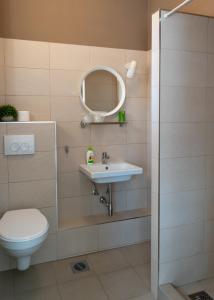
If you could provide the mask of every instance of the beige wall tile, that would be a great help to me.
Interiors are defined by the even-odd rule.
[[[102,154],[103,152],[107,152],[108,153],[110,157],[110,161],[113,162],[120,162],[125,161],[126,157],[126,153],[127,153],[126,149],[126,145],[124,144],[122,145],[110,145],[96,146],[95,150],[96,152],[96,160],[97,162],[101,162]]]
[[[210,252],[214,252],[214,242],[212,236],[213,238],[214,226],[214,221],[212,220],[211,220],[205,223],[205,247],[206,251]]]
[[[128,144],[127,146],[126,144],[127,153],[126,160],[130,163],[137,164],[135,165],[141,166],[146,169],[147,165],[147,151],[146,144]]]
[[[205,207],[206,209],[205,214],[206,220],[214,220],[214,188],[210,187],[212,188],[207,188],[206,193],[206,201],[207,199]]]
[[[37,68],[44,68],[48,69],[49,67],[49,44],[44,42],[37,42],[24,40],[10,39],[5,39],[5,65],[10,67],[14,67]]]
[[[78,171],[77,172],[67,173],[62,173],[58,174],[58,193],[60,198],[70,197],[74,197],[82,195],[89,195],[91,192],[91,183],[87,177],[83,174]]]
[[[9,184],[9,208],[12,209],[35,208],[41,208],[45,207],[56,206],[56,180],[39,180],[37,181],[32,181],[12,183]]]
[[[181,50],[195,51],[202,52],[207,52],[207,30],[208,18],[204,17],[194,16],[196,15],[182,14],[177,14],[171,18],[168,19],[169,22],[162,22],[161,27],[162,34],[161,43],[162,48]]]
[[[207,123],[206,128],[206,154],[209,155],[214,155],[214,147],[213,134],[214,126],[214,122],[210,123]]]
[[[50,67],[53,69],[62,69],[67,70],[65,69],[76,70],[87,70],[90,66],[90,47],[84,46],[75,45],[61,44],[55,44],[51,43],[50,46]]]
[[[0,95],[0,105],[4,105],[5,103],[5,96],[4,95]]]
[[[125,191],[114,191],[112,195],[113,203],[113,210],[116,212],[123,211],[127,210],[127,192]],[[99,202],[99,199],[98,200]]]
[[[2,214],[8,210],[8,184],[0,184],[0,193],[1,197],[0,206],[0,218]]]
[[[104,145],[125,144],[126,142],[126,129],[125,127],[115,126],[116,125],[100,126],[95,125],[91,127],[91,144],[94,145]]]
[[[160,274],[159,281],[160,279],[160,284],[162,284],[170,282],[174,284],[175,285],[179,286],[199,280],[205,276],[205,269],[206,265],[205,256],[200,254],[195,256],[184,259],[177,260],[161,264],[160,265]]]
[[[78,147],[76,148],[69,148],[69,153],[65,153],[65,149],[63,148],[58,148],[57,152],[58,156],[58,172],[61,173],[65,173],[74,171],[78,171],[79,169],[80,164],[82,164],[86,163],[86,154],[87,148],[85,147]]]
[[[128,50],[126,50],[126,62],[128,63],[132,61],[133,60],[135,60],[137,63],[136,69],[136,73],[147,73],[149,72],[149,68],[150,64],[148,64],[148,56],[147,51],[146,51]]]
[[[206,121],[209,122],[214,122],[214,103],[213,96],[214,88],[207,88],[206,91]]]
[[[86,113],[80,101],[79,97],[61,97],[57,96],[59,97],[51,97],[51,119],[55,121],[75,121],[80,122],[80,121]]]
[[[111,248],[115,248],[121,246],[136,243],[138,243],[148,239],[149,234],[148,233],[148,218],[138,218],[140,219],[127,220],[119,222],[107,223],[99,226],[99,249],[102,250]]]
[[[0,183],[8,183],[8,173],[7,160],[6,156],[2,155],[0,155]]]
[[[129,210],[141,208],[146,208],[148,207],[147,190],[145,189],[136,189],[134,190],[130,190],[126,192],[127,194],[127,209]]]
[[[207,120],[206,111],[206,89],[198,87],[188,87],[166,86],[161,86],[161,101],[160,122],[201,122]]]
[[[87,216],[91,214],[91,195],[87,195],[89,196],[84,196],[68,198],[63,198],[59,199],[59,210],[60,220],[62,220],[64,222],[77,219],[81,217]]]
[[[162,50],[161,57],[162,62],[161,67],[162,65],[161,72],[161,85],[179,86],[192,87],[206,87],[206,75],[207,59],[207,55],[203,53],[191,52],[180,51],[168,50],[164,49],[166,50]]]
[[[73,147],[86,146],[90,145],[90,133],[91,129],[89,127],[84,129],[81,128],[79,122],[58,122],[57,125],[57,143],[58,147],[63,147],[66,145]]]
[[[6,96],[6,103],[15,106],[17,110],[26,110],[30,111],[30,119],[33,121],[41,121],[50,120],[50,100],[49,96]]]
[[[206,159],[206,183],[207,187],[211,187],[214,186],[214,180],[213,182],[214,178],[214,156],[207,156]]]
[[[203,252],[204,243],[203,226],[203,222],[201,222],[173,228],[163,229],[160,230],[160,263],[176,260],[193,256],[199,254]]]
[[[134,189],[132,190],[137,189],[142,189],[147,187],[147,176],[146,171],[145,169],[142,175],[133,176],[131,180],[126,182],[125,183],[125,189],[129,189],[127,190]]]
[[[100,196],[93,196],[92,194],[91,199],[91,214],[94,215],[105,214],[107,213],[107,209],[101,202],[100,204],[99,197]],[[100,188],[100,184],[99,186],[99,191],[102,190],[104,194],[105,193],[104,189]]]
[[[147,129],[146,127],[147,125],[145,121],[129,121],[126,128],[127,138],[127,143],[146,143],[147,141]]]
[[[54,207],[50,207],[40,208],[41,213],[47,218],[49,225],[49,235],[53,233],[56,233],[58,228],[56,227],[58,227],[57,216],[58,215],[57,211],[56,206]]]
[[[97,47],[91,47],[91,63],[93,66],[100,65],[109,66],[114,68],[118,71],[124,72],[125,71],[125,67],[124,66],[126,62],[125,51],[120,49],[116,49]]]
[[[11,135],[22,134],[33,134],[35,135],[35,139],[36,151],[54,151],[55,149],[55,124],[46,124],[43,123],[39,124],[8,124],[7,127],[7,134]]]
[[[4,64],[5,49],[4,51],[5,44],[5,40],[2,38],[0,38],[0,66],[3,66]]]
[[[33,265],[55,260],[57,259],[57,243],[56,234],[49,234],[47,238],[41,247],[32,257],[32,263]]]
[[[182,192],[172,193],[166,194],[160,196],[160,228],[168,228],[200,222],[204,221],[206,202],[205,203],[206,195],[206,189],[202,190],[198,190]]]
[[[6,95],[48,95],[49,93],[49,70],[39,69],[16,68],[6,68]]]
[[[64,148],[58,148],[57,152],[58,156],[58,171],[61,173],[67,172],[78,171],[79,169],[79,165],[82,164],[86,163],[86,155],[87,147],[81,147],[73,148],[69,147],[69,151],[70,152],[66,153]]]
[[[148,100],[144,98],[127,98],[125,104],[126,114],[128,122],[131,121],[146,121],[147,119],[147,106]]]
[[[79,255],[91,252],[97,251],[98,247],[98,227],[96,226],[92,226],[88,227],[85,227],[73,230],[71,230],[59,231],[57,237],[57,252],[58,258],[64,258],[72,256]]]
[[[208,52],[213,53],[214,53],[214,42],[213,38],[214,30],[214,22],[213,18],[208,18]]]
[[[161,159],[160,164],[160,192],[165,193],[183,191],[205,188],[205,161],[204,157],[190,157],[188,158]],[[212,181],[211,176],[211,167],[209,174],[210,174],[209,181]]]
[[[5,95],[5,72],[4,68],[0,66],[0,95]]]
[[[213,261],[214,255],[213,251],[212,253],[208,253],[207,258],[207,266],[208,264],[207,271],[207,277],[213,277],[214,273],[214,265],[213,263],[214,259]]]
[[[161,141],[160,146],[160,157],[163,158],[177,157],[194,156],[205,155],[206,151],[206,125],[202,123],[173,123],[161,123],[160,126],[160,137]]]
[[[126,87],[127,97],[139,98],[144,97],[145,99],[148,95],[148,75],[146,74],[134,74],[136,75],[132,78],[126,78]]]
[[[52,70],[50,71],[51,85],[51,95],[70,96],[79,96],[80,85],[83,74],[81,71],[65,70]]]
[[[214,87],[214,55],[212,54],[208,54],[207,71],[207,86],[210,87]]]
[[[50,179],[54,179],[56,176],[55,156],[54,152],[38,152],[33,155],[23,156],[10,156],[8,159],[9,178],[9,182],[16,182],[36,180]]]

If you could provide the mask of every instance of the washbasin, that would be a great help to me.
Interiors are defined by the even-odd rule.
[[[143,174],[143,168],[137,166],[129,163],[124,162],[120,162],[118,163],[112,163],[106,164],[96,163],[92,165],[90,165],[84,164],[80,165],[80,171],[90,178],[90,180],[96,183],[112,183],[117,182],[126,181],[130,180],[133,175]]]

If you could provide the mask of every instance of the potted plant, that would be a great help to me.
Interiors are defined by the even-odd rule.
[[[4,106],[0,106],[0,121],[2,122],[7,121],[7,122],[11,121],[15,121],[17,120],[17,116],[18,114],[16,108],[10,105],[2,105]]]

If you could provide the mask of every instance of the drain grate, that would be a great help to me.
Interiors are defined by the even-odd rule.
[[[86,260],[82,261],[76,262],[75,263],[71,263],[71,268],[74,274],[79,273],[86,272],[90,270],[89,266]]]
[[[211,296],[204,291],[201,291],[190,295],[187,295],[193,300],[214,300]]]

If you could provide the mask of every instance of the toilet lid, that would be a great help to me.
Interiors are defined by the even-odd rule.
[[[47,231],[49,226],[46,218],[39,210],[35,209],[23,209],[17,210],[9,211],[5,213],[0,221],[0,237],[6,240],[11,241],[18,242],[30,240],[39,237]]]

